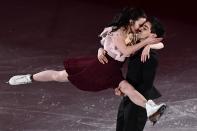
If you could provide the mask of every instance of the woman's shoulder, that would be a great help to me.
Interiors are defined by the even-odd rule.
[[[125,33],[123,28],[119,28],[119,29],[113,32],[112,33],[113,36],[120,37],[125,37]]]

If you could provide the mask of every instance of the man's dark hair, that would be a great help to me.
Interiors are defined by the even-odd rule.
[[[164,37],[165,33],[165,30],[163,26],[159,20],[155,17],[150,17],[146,20],[151,23],[151,32],[156,34],[158,38],[159,37]]]

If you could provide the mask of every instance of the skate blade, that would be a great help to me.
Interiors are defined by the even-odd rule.
[[[161,106],[159,110],[151,116],[150,115],[149,120],[153,123],[153,127],[154,126],[164,113],[166,110],[167,106],[166,105],[162,105],[164,106]]]

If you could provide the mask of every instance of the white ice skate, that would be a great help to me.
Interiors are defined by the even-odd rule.
[[[154,124],[152,125],[156,124],[157,120],[158,121],[165,111],[167,106],[165,106],[167,105],[163,103],[158,105],[153,102],[152,100],[148,100],[148,102],[146,104],[147,118],[148,116],[149,120]]]
[[[9,83],[11,85],[18,85],[31,83],[32,81],[30,77],[32,75],[28,74],[26,75],[18,75],[11,77],[9,81],[6,83]]]

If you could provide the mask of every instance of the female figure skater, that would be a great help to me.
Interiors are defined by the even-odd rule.
[[[147,112],[147,116],[154,124],[157,120],[156,117],[160,116],[163,111],[160,111],[166,107],[165,103],[157,105],[151,100],[147,101],[139,92],[134,89],[134,87],[127,82],[122,75],[121,68],[125,60],[125,58],[134,53],[138,50],[147,45],[154,44],[158,47],[157,45],[161,45],[161,38],[157,38],[153,35],[148,36],[147,38],[137,43],[137,39],[136,35],[133,35],[134,30],[140,27],[146,20],[146,18],[142,11],[138,9],[130,9],[123,12],[123,16],[127,16],[123,19],[125,21],[121,20],[122,23],[116,26],[116,27],[105,28],[103,32],[99,35],[102,37],[101,43],[107,52],[108,64],[101,64],[98,60],[96,56],[90,57],[84,57],[72,58],[64,60],[64,64],[65,70],[60,71],[50,70],[43,71],[35,74],[19,75],[11,77],[8,83],[11,85],[17,85],[31,83],[34,81],[45,82],[49,81],[66,82],[70,81],[74,85],[81,90],[87,91],[91,91],[95,92],[110,88],[117,89],[129,97],[131,101],[140,106],[145,108]],[[110,28],[113,29],[109,32]]]

